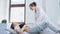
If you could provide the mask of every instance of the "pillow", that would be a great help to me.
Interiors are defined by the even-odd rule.
[[[7,29],[9,29],[10,28],[12,23],[7,23]]]

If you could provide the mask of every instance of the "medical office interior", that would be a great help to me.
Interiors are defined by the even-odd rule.
[[[37,3],[37,7],[40,7],[38,8],[42,7],[46,14],[48,15],[52,22],[53,22],[60,27],[60,0],[0,0],[0,34],[8,34],[12,33],[10,34],[14,33],[15,34],[16,32],[11,30],[10,32],[9,28],[10,30],[10,26],[12,22],[16,22],[17,24],[17,22],[24,23],[22,22],[27,23],[31,23],[29,22],[33,21],[34,16],[33,15],[32,11],[30,10],[29,5],[31,2],[36,2]],[[40,34],[55,34],[55,32],[54,32],[48,28],[47,28]]]

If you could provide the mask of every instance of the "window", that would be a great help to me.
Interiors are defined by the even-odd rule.
[[[24,7],[14,7],[12,8],[11,9],[11,16],[10,19],[11,17],[10,21],[13,22],[24,22]]]
[[[25,13],[25,0],[9,0],[11,1],[10,6],[9,17],[9,21],[12,22],[24,22],[25,18],[24,20],[25,16],[24,17]]]
[[[11,0],[11,4],[24,4],[25,3],[24,0]]]

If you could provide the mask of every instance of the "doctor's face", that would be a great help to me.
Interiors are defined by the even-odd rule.
[[[36,6],[30,6],[31,11],[32,10],[36,10]]]

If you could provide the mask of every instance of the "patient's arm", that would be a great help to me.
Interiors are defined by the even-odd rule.
[[[23,32],[23,31],[19,26],[18,24],[17,27],[16,25],[14,29],[17,33],[22,34]]]

